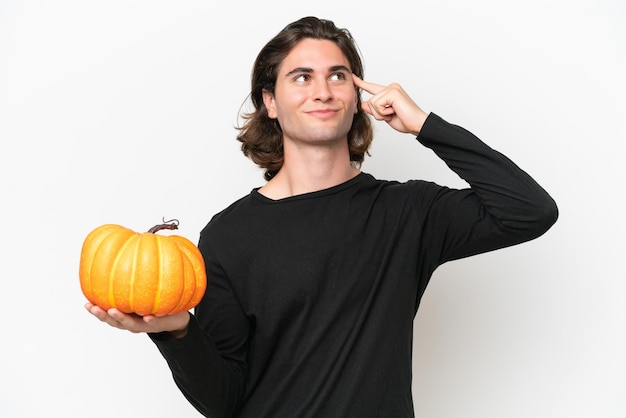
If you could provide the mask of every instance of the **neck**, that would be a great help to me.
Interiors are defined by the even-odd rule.
[[[360,171],[350,163],[348,147],[344,146],[338,150],[331,147],[319,147],[302,152],[286,148],[284,164],[275,177],[259,190],[260,193],[272,199],[278,199],[321,190],[338,185],[356,176]]]

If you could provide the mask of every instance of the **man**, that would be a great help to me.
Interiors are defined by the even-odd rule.
[[[432,271],[445,262],[531,240],[545,233],[557,219],[557,207],[549,195],[529,176],[506,157],[488,147],[469,132],[423,110],[396,84],[384,86],[362,81],[362,64],[350,33],[326,20],[306,17],[287,26],[261,50],[253,68],[251,97],[255,110],[246,116],[238,137],[244,153],[265,170],[266,183],[213,217],[201,234],[199,245],[206,263],[209,286],[204,298],[194,312],[164,317],[126,315],[114,309],[106,311],[87,303],[87,309],[101,320],[115,327],[149,334],[168,363],[179,389],[200,412],[208,417],[412,417],[411,370],[413,320]],[[412,136],[431,149],[472,187],[458,191],[420,180],[403,183],[378,180],[358,169],[372,140],[371,117]],[[360,89],[372,96],[361,103]]]

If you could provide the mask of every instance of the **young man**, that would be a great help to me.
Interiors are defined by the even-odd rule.
[[[419,108],[399,85],[382,86],[362,81],[362,62],[349,32],[328,21],[310,17],[291,23],[261,50],[253,70],[251,97],[255,110],[246,116],[238,137],[245,155],[265,169],[266,183],[213,217],[201,234],[199,246],[205,259],[209,284],[205,297],[192,314],[186,312],[166,317],[139,317],[87,304],[90,312],[111,326],[149,334],[166,360],[181,391],[202,414],[209,417],[385,417],[413,417],[411,382],[413,320],[432,272],[444,262],[532,240],[546,232],[557,219],[557,208],[551,197],[520,168],[467,131]],[[432,150],[472,187],[458,191],[420,180],[402,183],[378,180],[358,170],[372,139],[371,118],[388,123],[393,129],[407,133]],[[372,97],[362,104],[359,90],[367,91]]]

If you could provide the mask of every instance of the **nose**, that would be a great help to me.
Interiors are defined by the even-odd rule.
[[[314,100],[319,101],[325,102],[329,100],[333,97],[332,91],[329,86],[326,80],[318,80],[314,85],[314,93],[313,91]]]

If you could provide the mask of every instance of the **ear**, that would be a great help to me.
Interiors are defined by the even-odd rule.
[[[272,119],[276,119],[277,117],[274,95],[272,93],[265,89],[263,89],[262,92],[263,101],[268,113],[268,117]]]

